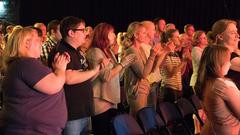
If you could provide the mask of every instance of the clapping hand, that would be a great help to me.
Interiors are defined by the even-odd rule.
[[[134,61],[136,56],[135,54],[130,54],[122,58],[121,62],[120,63],[123,67],[124,68],[125,67]]]
[[[66,70],[66,67],[67,65],[70,61],[70,55],[66,52],[65,52],[61,54],[59,52],[55,55],[54,60],[54,62],[53,60],[52,66],[54,70],[58,69],[62,70]]]

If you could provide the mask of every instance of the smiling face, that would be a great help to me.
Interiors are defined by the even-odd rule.
[[[224,44],[225,45],[227,46],[225,47],[232,48],[234,50],[238,48],[239,36],[237,32],[237,28],[235,24],[234,23],[230,23],[227,27],[225,31],[218,36],[222,39],[222,40]]]
[[[202,33],[198,38],[199,44],[206,46],[208,43],[207,37],[205,33]]]
[[[174,43],[177,48],[181,46],[181,45],[179,37],[179,32],[177,31],[175,31],[172,35],[171,39]]]
[[[110,30],[108,34],[108,38],[109,42],[110,45],[115,44],[116,44],[116,33],[115,35],[114,30]]]
[[[138,26],[138,30],[137,28],[135,35],[134,33],[135,39],[135,40],[141,43],[145,42],[148,38],[147,37],[147,31],[145,27],[141,26],[139,28]]]
[[[108,37],[110,48],[114,53],[114,54],[118,54],[119,45],[117,43],[116,38],[116,34],[115,34],[113,29],[109,31],[108,36]]]
[[[84,44],[85,42],[86,37],[85,30],[85,24],[84,23],[80,23],[77,28],[70,30],[71,32],[72,30],[72,40],[74,40],[74,41],[78,47]]]

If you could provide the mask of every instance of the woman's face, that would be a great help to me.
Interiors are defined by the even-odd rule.
[[[113,30],[110,30],[108,34],[108,38],[110,47],[111,49],[114,53],[114,54],[118,54],[119,45],[117,43],[116,39],[116,35]]]
[[[108,36],[109,44],[112,45],[116,43],[116,36],[113,30],[110,30],[108,34]]]
[[[198,41],[199,39],[199,44],[203,45],[207,45],[208,43],[207,37],[205,33],[203,33],[199,36]]]
[[[43,41],[42,42],[42,37],[39,36],[36,30],[33,30],[31,34],[32,35],[30,40],[29,38],[30,47],[29,51],[30,51],[34,58],[39,58],[41,53],[41,49]]]
[[[139,42],[142,43],[146,41],[147,40],[148,40],[147,36],[147,32],[145,27],[139,27],[135,35],[135,39]]]
[[[238,34],[236,25],[232,23],[230,23],[227,27],[225,31],[221,34],[222,36],[223,43],[234,50],[238,48],[239,36]]]
[[[179,32],[177,31],[173,33],[172,36],[171,40],[173,41],[176,47],[175,49],[180,49],[181,47],[180,39],[179,36]]]

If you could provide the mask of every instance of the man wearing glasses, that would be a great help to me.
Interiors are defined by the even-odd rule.
[[[53,50],[50,55],[49,62],[50,64],[54,59],[52,56],[57,53],[62,53],[66,52],[70,55],[71,61],[67,66],[66,75],[66,81],[64,87],[65,94],[68,112],[68,120],[65,128],[62,135],[83,135],[87,134],[88,126],[90,121],[90,117],[93,113],[93,93],[91,84],[90,79],[97,74],[99,70],[99,66],[95,69],[91,70],[87,70],[88,68],[83,56],[79,52],[78,48],[85,42],[85,21],[76,17],[70,16],[63,19],[60,24],[60,30],[62,37],[62,39],[59,44]]]

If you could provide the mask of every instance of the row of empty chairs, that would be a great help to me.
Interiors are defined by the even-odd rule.
[[[201,108],[198,98],[195,96],[189,101],[188,99],[182,98],[177,100],[175,104],[167,102],[163,102],[158,105],[157,111],[150,107],[146,107],[138,111],[135,120],[131,115],[127,114],[121,114],[117,116],[113,119],[113,123],[114,131],[116,135],[194,135],[194,124],[188,121],[192,119],[192,115],[195,114],[198,119],[199,123],[200,121],[201,126],[203,126],[203,122],[199,116],[197,110]]]

